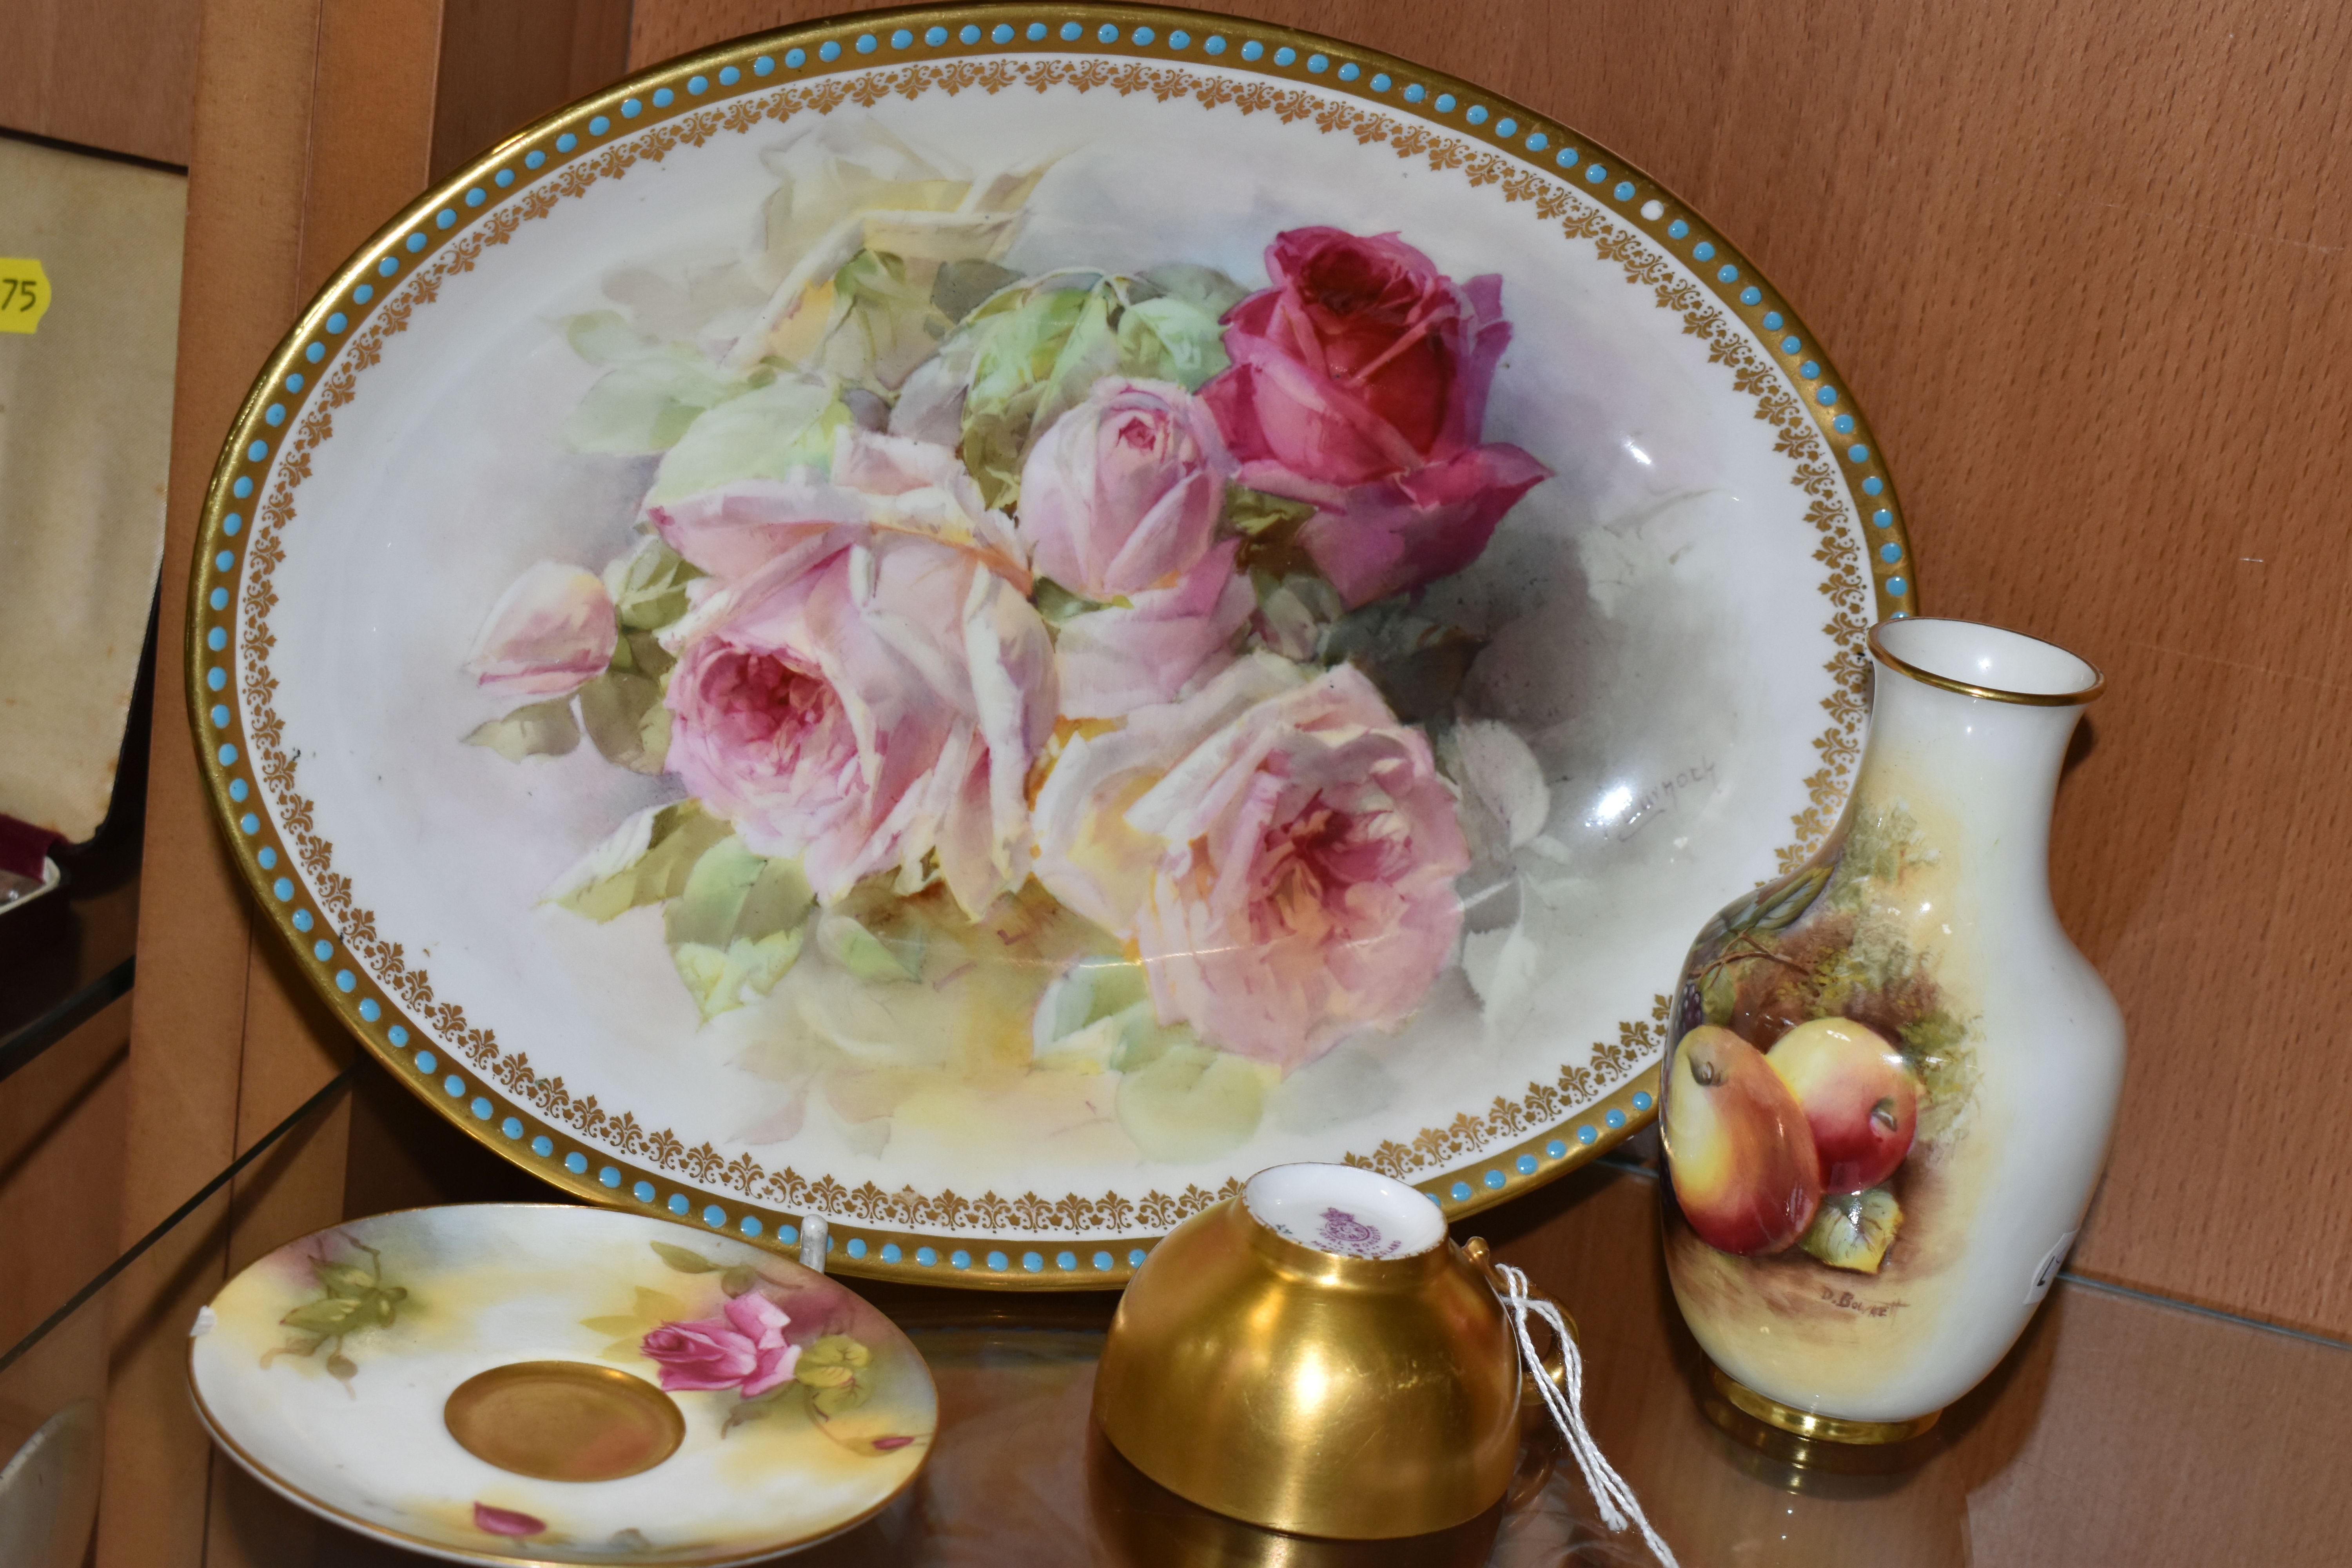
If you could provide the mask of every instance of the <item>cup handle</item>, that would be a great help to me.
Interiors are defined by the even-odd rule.
[[[1489,1247],[1484,1238],[1474,1237],[1463,1245],[1463,1251],[1500,1299],[1507,1295],[1507,1287],[1494,1266]],[[1580,1331],[1574,1318],[1554,1295],[1529,1280],[1526,1289],[1530,1300],[1540,1300],[1558,1310],[1571,1336],[1580,1347]],[[1564,1348],[1556,1342],[1540,1363],[1543,1374],[1564,1390],[1567,1379]]]

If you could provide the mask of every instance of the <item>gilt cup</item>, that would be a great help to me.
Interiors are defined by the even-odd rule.
[[[1518,1458],[1521,1373],[1510,1324],[1483,1269],[1483,1244],[1453,1245],[1439,1210],[1416,1190],[1365,1169],[1296,1163],[1260,1172],[1241,1193],[1183,1223],[1153,1251],[1125,1289],[1097,1376],[1094,1413],[1108,1441],[1143,1473],[1178,1495],[1222,1514],[1295,1534],[1363,1540],[1420,1535],[1471,1521],[1503,1497]]]

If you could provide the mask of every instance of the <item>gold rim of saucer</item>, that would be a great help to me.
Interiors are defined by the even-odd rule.
[[[1742,1412],[1771,1426],[1803,1438],[1851,1445],[1889,1445],[1906,1441],[1931,1429],[1940,1418],[1941,1409],[1902,1421],[1872,1421],[1843,1418],[1798,1409],[1755,1392],[1716,1367],[1709,1366],[1713,1384],[1730,1404]]]

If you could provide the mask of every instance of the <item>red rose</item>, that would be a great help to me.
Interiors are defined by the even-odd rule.
[[[1504,512],[1550,471],[1516,446],[1481,443],[1486,394],[1511,331],[1500,314],[1500,278],[1489,274],[1459,285],[1392,234],[1365,237],[1318,226],[1282,233],[1265,253],[1272,287],[1244,300],[1227,314],[1224,345],[1234,365],[1202,389],[1248,486],[1314,504],[1318,513],[1302,528],[1298,540],[1350,607],[1421,585],[1465,567],[1480,553]]]

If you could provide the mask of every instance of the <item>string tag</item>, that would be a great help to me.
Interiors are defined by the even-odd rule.
[[[1585,1423],[1581,1409],[1581,1355],[1559,1308],[1549,1300],[1530,1296],[1524,1271],[1498,1261],[1493,1266],[1505,1289],[1499,1293],[1512,1322],[1519,1355],[1572,1454],[1597,1504],[1603,1525],[1613,1533],[1635,1526],[1649,1548],[1665,1568],[1679,1568],[1669,1548],[1648,1522],[1632,1489],[1603,1457]],[[1559,1348],[1565,1376],[1558,1384],[1546,1371],[1534,1345],[1528,1321],[1531,1313],[1549,1326]]]

